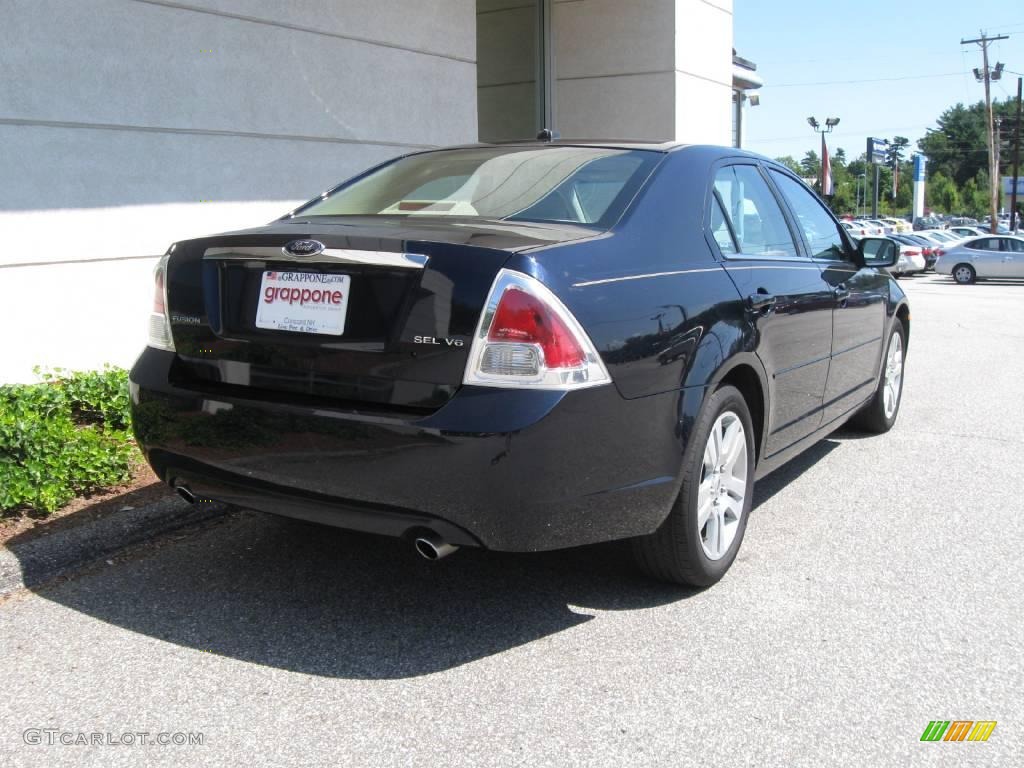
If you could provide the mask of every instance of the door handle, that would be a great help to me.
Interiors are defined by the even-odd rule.
[[[757,292],[747,297],[747,306],[749,310],[755,313],[767,314],[775,305],[777,300],[775,296],[769,293],[764,288],[759,288]]]
[[[844,306],[846,303],[850,295],[850,291],[844,284],[840,284],[833,289],[833,296],[836,302]]]

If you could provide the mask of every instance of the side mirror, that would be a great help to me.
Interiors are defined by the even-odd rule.
[[[887,238],[867,237],[858,241],[858,253],[866,267],[890,267],[896,264],[899,258],[900,246],[896,241]]]

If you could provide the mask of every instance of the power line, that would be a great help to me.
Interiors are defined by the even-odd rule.
[[[837,85],[842,85],[885,82],[892,82],[923,79],[930,79],[957,76],[963,76],[965,73],[961,71],[959,72],[895,77],[834,81],[825,81],[790,83],[772,84],[766,84],[763,88],[803,87],[808,86]]]

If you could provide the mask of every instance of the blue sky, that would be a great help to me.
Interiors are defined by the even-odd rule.
[[[960,39],[978,37],[981,28],[991,35],[1002,33],[1010,38],[990,45],[990,63],[1003,62],[1006,69],[1024,73],[1024,7],[1019,0],[950,0],[883,2],[872,0],[843,4],[802,0],[767,2],[762,0],[734,0],[734,44],[738,54],[756,63],[765,85],[760,91],[761,105],[748,110],[746,148],[773,157],[790,154],[799,160],[808,149],[818,151],[821,142],[808,125],[805,118],[837,116],[842,120],[827,140],[831,151],[842,146],[850,159],[864,152],[867,136],[885,138],[900,135],[910,138],[912,148],[944,109],[958,102],[971,103],[984,99],[983,86],[975,81],[971,68],[981,66],[981,49],[978,45],[960,46]],[[1017,75],[1004,71],[1003,79],[993,84],[993,98],[1015,97]]]

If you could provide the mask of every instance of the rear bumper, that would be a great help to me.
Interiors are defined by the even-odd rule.
[[[184,388],[169,383],[174,354],[147,347],[130,373],[132,404],[136,436],[155,472],[167,483],[185,483],[199,497],[357,530],[400,536],[429,527],[454,544],[508,551],[533,551],[555,549],[649,533],[661,525],[678,491],[684,413],[694,413],[704,392],[698,387],[627,401],[611,385],[567,393],[465,387],[429,417],[298,405],[293,397],[261,394],[259,399]]]

